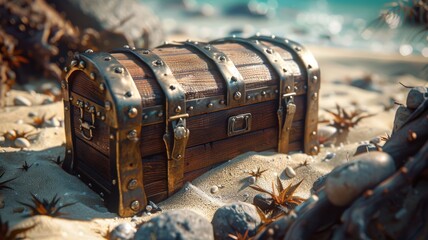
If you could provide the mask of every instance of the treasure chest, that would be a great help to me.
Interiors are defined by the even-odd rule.
[[[144,209],[148,200],[158,202],[166,198],[181,188],[185,182],[192,180],[216,166],[240,154],[250,151],[260,151],[272,149],[282,153],[301,151],[312,155],[318,152],[317,132],[318,110],[318,95],[320,84],[320,73],[318,65],[312,54],[298,43],[280,37],[255,36],[247,39],[234,37],[217,40],[207,43],[191,41],[167,43],[152,50],[135,49],[128,46],[109,52],[94,53],[90,50],[75,56],[70,65],[65,69],[66,75],[63,82],[66,137],[66,156],[63,166],[65,170],[76,175],[104,199],[109,209],[123,216],[131,216]]]

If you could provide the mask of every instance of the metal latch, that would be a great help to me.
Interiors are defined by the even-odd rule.
[[[80,122],[79,129],[83,138],[89,141],[91,141],[93,137],[93,129],[95,129],[95,125],[94,127],[95,121],[95,117],[96,119],[95,112],[95,107],[93,106],[85,106],[83,102],[83,101],[78,100],[77,102],[78,108],[79,106],[80,116],[79,120]],[[90,114],[91,112],[91,123],[86,122],[84,119],[84,115],[85,107],[87,107],[89,112]],[[88,136],[85,130],[86,130],[89,134]]]
[[[251,129],[252,117],[251,113],[244,113],[246,114],[242,114],[230,117],[228,121],[228,136],[232,136],[245,133],[250,131]]]
[[[164,137],[164,141],[166,145],[167,149],[167,151],[168,159],[179,160],[183,158],[185,153],[185,151],[189,137],[190,133],[189,129],[186,126],[186,121],[185,117],[189,116],[187,115],[189,114],[183,114],[187,116],[182,117],[177,118],[179,119],[169,119],[172,120],[173,135],[172,150],[170,144],[171,144],[169,132],[165,133]]]
[[[278,152],[283,153],[287,153],[289,148],[290,136],[291,127],[293,122],[294,116],[296,112],[296,106],[294,102],[294,96],[297,94],[294,92],[286,94],[283,94],[282,98],[284,99],[286,111],[285,120],[282,126],[282,122],[284,117],[283,110],[282,108],[278,109],[278,117],[280,121],[279,124],[279,137]]]

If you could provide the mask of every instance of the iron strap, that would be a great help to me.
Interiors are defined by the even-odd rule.
[[[134,50],[127,48],[115,51],[119,53],[130,53],[150,68],[157,82],[158,82],[166,97],[165,102],[165,133],[163,137],[163,140],[165,144],[168,161],[168,194],[170,195],[182,187],[184,175],[184,155],[190,133],[186,126],[186,119],[189,115],[186,112],[186,106],[185,91],[172,74],[172,72],[168,66],[161,58],[151,51],[142,49]],[[172,132],[170,129],[169,122],[171,122],[172,128]]]
[[[252,37],[263,41],[267,41],[286,49],[290,52],[302,68],[306,70],[307,78],[307,97],[306,116],[305,123],[304,146],[305,153],[313,155],[317,154],[319,150],[319,143],[317,133],[319,96],[318,95],[320,87],[320,70],[317,62],[312,53],[301,45],[293,41],[283,38],[272,36],[271,37],[265,36]]]
[[[278,76],[279,80],[279,105],[277,113],[278,117],[278,152],[284,153],[288,152],[290,133],[296,107],[293,100],[294,82],[294,77],[292,73],[287,71],[284,66],[286,66],[285,62],[279,53],[276,52],[272,49],[263,44],[257,39],[246,39],[235,37],[231,37],[214,41],[213,43],[220,43],[227,42],[238,43],[249,47],[255,50],[263,56],[272,67]],[[286,109],[284,109],[284,102],[285,100]],[[287,118],[285,122],[283,118]],[[292,103],[295,107],[291,106]]]
[[[211,61],[217,68],[221,74],[223,78],[227,88],[227,95],[226,100],[227,106],[231,107],[235,107],[241,105],[245,102],[246,90],[244,81],[242,76],[234,64],[231,60],[227,55],[208,43],[203,43],[187,41],[181,43],[185,45],[189,46],[194,49],[201,53]]]

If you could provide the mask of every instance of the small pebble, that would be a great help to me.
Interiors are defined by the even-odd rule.
[[[32,145],[30,143],[27,139],[23,138],[18,138],[14,141],[14,145],[18,148],[28,148]]]
[[[381,138],[380,137],[376,137],[372,139],[368,142],[374,144],[379,144],[381,142]]]
[[[256,181],[256,177],[252,176],[248,178],[249,183],[254,184]]]
[[[23,207],[17,207],[13,209],[13,213],[20,213],[24,212],[25,208]]]
[[[296,171],[295,173],[294,169],[288,166],[285,168],[285,171],[286,175],[290,178],[294,178],[296,175]]]
[[[212,186],[210,190],[210,191],[213,195],[214,193],[218,192],[219,188],[216,186]]]
[[[28,117],[32,118],[37,116],[37,113],[33,112],[29,112],[28,115]]]
[[[127,223],[122,223],[117,226],[111,231],[109,236],[109,240],[133,240],[136,232],[136,230],[131,224]]]
[[[16,96],[13,100],[14,105],[17,106],[32,106],[32,102],[30,100],[23,96]]]
[[[136,215],[131,218],[131,222],[135,222],[139,219],[138,218]]]
[[[5,141],[5,137],[4,136],[0,136],[0,143],[4,142]]]
[[[16,121],[16,124],[23,124],[25,122],[21,119],[20,119]]]
[[[335,157],[336,155],[336,153],[331,152],[327,152],[325,157],[324,157],[323,161],[329,161]]]
[[[337,133],[337,129],[335,127],[329,126],[320,126],[318,130],[318,136],[320,143],[325,143],[323,144],[331,143],[334,141],[334,137]]]
[[[57,118],[54,117],[54,118],[47,120],[44,124],[45,127],[60,127],[61,123],[60,122]]]
[[[146,211],[149,212],[151,212],[153,208],[151,205],[147,205],[146,207]]]

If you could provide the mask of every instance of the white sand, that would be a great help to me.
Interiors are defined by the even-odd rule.
[[[251,152],[241,155],[209,172],[188,184],[177,194],[159,204],[163,210],[183,208],[191,209],[211,219],[216,209],[226,203],[236,201],[252,202],[252,198],[257,192],[249,188],[248,172],[257,168],[268,169],[256,183],[270,190],[272,182],[278,174],[285,185],[305,179],[296,194],[302,197],[309,197],[313,182],[319,177],[329,172],[335,166],[346,161],[347,155],[352,156],[360,141],[367,140],[391,131],[395,110],[383,111],[383,105],[391,97],[401,102],[405,102],[406,90],[397,83],[400,81],[408,85],[427,85],[423,77],[412,73],[419,73],[427,59],[413,57],[405,58],[395,56],[311,47],[320,64],[322,72],[322,81],[320,97],[320,108],[334,109],[336,102],[342,106],[363,109],[370,113],[379,113],[374,117],[364,120],[349,133],[348,141],[343,147],[323,148],[318,156],[312,157],[298,153],[287,155],[270,152],[257,153]],[[31,141],[32,147],[22,150],[7,146],[5,142],[0,142],[0,169],[6,173],[1,180],[18,177],[7,185],[15,190],[0,190],[0,197],[4,204],[0,211],[2,219],[17,227],[28,226],[36,223],[36,227],[28,232],[27,236],[33,239],[102,239],[106,232],[119,223],[125,221],[137,224],[147,220],[152,216],[129,218],[118,218],[116,214],[108,212],[99,196],[75,177],[68,174],[52,161],[59,156],[64,157],[64,128],[48,128],[36,129],[28,124],[32,120],[28,116],[28,112],[50,116],[55,114],[62,120],[62,102],[45,105],[39,105],[47,96],[14,90],[9,97],[9,104],[15,95],[24,95],[33,101],[34,107],[8,107],[0,110],[0,133],[10,129],[27,130],[34,129],[37,134]],[[56,194],[61,198],[61,204],[76,202],[62,211],[68,214],[60,218],[42,216],[27,218],[28,210],[22,208],[18,201],[30,203],[30,193],[35,193],[38,197],[50,199]],[[385,92],[381,94],[353,87],[346,84],[350,79],[361,78],[366,74],[373,74],[374,82]],[[297,176],[291,180],[283,173],[286,166],[295,167]],[[334,152],[338,155],[329,162],[321,161],[327,152]],[[27,173],[18,169],[25,161],[32,166]],[[209,191],[213,185],[221,185],[218,192],[213,194]],[[328,114],[320,110],[320,118],[328,118]],[[306,160],[310,162],[309,166],[297,167]],[[335,84],[337,80],[343,84]]]

